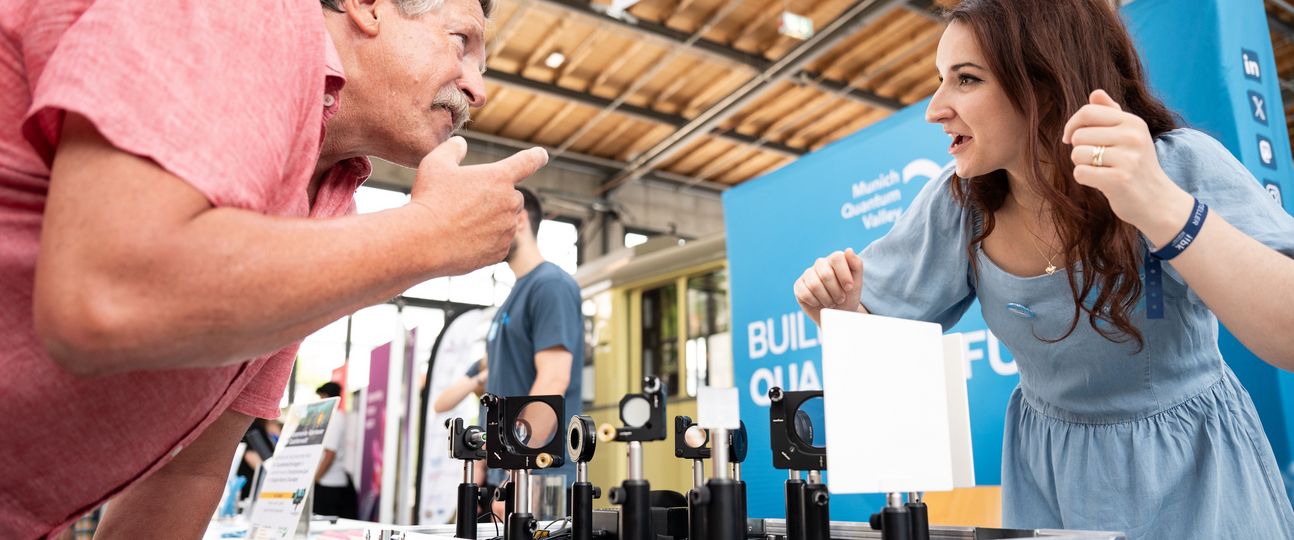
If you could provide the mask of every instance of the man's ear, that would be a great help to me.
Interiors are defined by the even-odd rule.
[[[378,7],[382,0],[340,0],[340,4],[345,15],[350,21],[356,30],[370,37],[376,36],[379,32],[380,18]]]

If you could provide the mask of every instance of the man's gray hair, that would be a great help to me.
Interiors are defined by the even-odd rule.
[[[417,17],[439,8],[443,5],[444,0],[394,0],[402,14],[407,17]],[[336,12],[342,12],[340,5],[340,0],[320,0],[323,7]],[[493,0],[480,0],[483,13],[486,18],[490,16],[493,5]]]

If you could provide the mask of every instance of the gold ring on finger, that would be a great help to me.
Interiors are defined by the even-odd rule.
[[[1104,167],[1103,159],[1107,146],[1101,145],[1095,147],[1092,151],[1091,165],[1095,167]]]

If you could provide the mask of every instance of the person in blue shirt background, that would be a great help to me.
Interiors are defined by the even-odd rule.
[[[1294,366],[1294,221],[1220,143],[1201,132],[1188,129],[1149,90],[1137,52],[1117,13],[1103,0],[966,0],[951,11],[935,59],[941,84],[929,103],[926,120],[943,125],[956,166],[926,185],[888,234],[857,255],[851,249],[819,258],[792,286],[802,309],[817,322],[822,308],[840,309],[954,325],[977,298],[989,329],[1013,351],[1021,379],[1008,405],[1002,464],[1003,522],[1007,527],[1118,530],[1134,540],[1197,538],[1294,539],[1294,514],[1254,405],[1218,351],[1219,319],[1257,356],[1283,370]]]
[[[582,412],[581,390],[584,359],[584,327],[579,286],[569,274],[556,265],[545,260],[539,250],[536,237],[543,214],[539,199],[529,189],[518,187],[523,196],[525,213],[519,214],[517,231],[506,261],[516,277],[516,282],[508,297],[496,312],[487,336],[488,377],[485,384],[486,392],[503,397],[531,395],[564,395],[566,409],[559,418],[538,405],[521,413],[526,425],[516,428],[532,441],[529,446],[540,447],[552,437],[559,437],[569,418]],[[562,475],[568,480],[573,477],[574,464],[568,461],[563,467],[535,472],[539,476]],[[498,485],[505,477],[504,471],[491,470],[488,477],[491,484]],[[496,513],[502,518],[502,502],[495,504]]]

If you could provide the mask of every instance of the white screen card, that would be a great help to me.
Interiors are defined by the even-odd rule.
[[[835,493],[872,493],[952,490],[953,484],[944,343],[941,328],[936,324],[835,310],[822,310],[823,383],[827,449],[830,472],[829,490]]]

